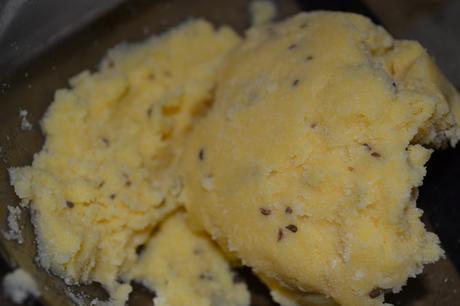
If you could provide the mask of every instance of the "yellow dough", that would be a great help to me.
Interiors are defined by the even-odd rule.
[[[385,289],[399,290],[409,278],[421,272],[424,264],[436,261],[443,254],[437,237],[425,230],[415,203],[432,148],[455,145],[459,137],[460,99],[455,89],[445,80],[423,48],[415,42],[394,40],[389,34],[360,15],[322,12],[302,13],[280,24],[266,24],[277,13],[270,1],[255,1],[252,6],[255,26],[243,41],[228,27],[217,29],[204,20],[192,20],[144,43],[123,45],[110,51],[96,72],[85,71],[70,80],[70,89],[59,89],[41,124],[46,138],[43,150],[35,155],[31,166],[10,169],[10,179],[23,205],[31,207],[37,239],[39,264],[71,284],[101,283],[111,298],[106,301],[93,300],[96,305],[124,306],[131,291],[130,280],[139,281],[156,293],[155,306],[245,306],[251,303],[246,285],[235,278],[230,266],[235,257],[253,268],[269,287],[274,300],[284,306],[383,305]],[[221,250],[205,235],[209,234],[222,246]],[[146,247],[137,255],[140,246]]]
[[[254,28],[250,30],[245,41],[226,60],[218,81],[215,104],[206,117],[196,124],[188,141],[181,165],[184,177],[186,205],[195,226],[206,230],[220,243],[265,277],[278,281],[294,291],[325,295],[343,306],[370,305],[384,305],[384,289],[400,290],[408,278],[421,272],[424,264],[433,262],[443,255],[437,236],[426,231],[420,219],[422,211],[416,207],[417,187],[421,185],[426,170],[424,166],[433,149],[448,144],[455,145],[459,136],[460,106],[458,93],[443,77],[423,48],[416,42],[395,40],[381,28],[359,15],[327,12],[301,13],[280,24]]]
[[[181,205],[180,195],[183,184],[173,170],[180,150],[177,144],[195,119],[207,108],[211,100],[217,68],[226,53],[238,43],[239,37],[229,28],[214,29],[208,22],[198,20],[188,22],[160,37],[154,37],[141,44],[122,46],[110,51],[97,73],[83,72],[70,81],[71,89],[59,89],[42,123],[46,141],[41,152],[35,155],[32,166],[10,169],[11,180],[19,197],[29,203],[33,211],[40,264],[71,283],[99,282],[110,292],[113,305],[124,305],[131,289],[131,285],[118,283],[117,278],[127,272],[137,259],[136,248],[146,242],[152,230],[169,213]]]
[[[129,278],[140,281],[149,288],[155,291],[156,295],[154,302],[156,306],[244,306],[249,305],[249,293],[244,283],[233,281],[238,279],[231,271],[230,267],[221,251],[205,236],[193,233],[186,224],[186,214],[181,211],[166,219],[159,230],[148,243],[144,252],[129,274]]]

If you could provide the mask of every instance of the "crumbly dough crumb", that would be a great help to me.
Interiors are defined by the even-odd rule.
[[[27,117],[28,113],[28,111],[23,109],[19,109],[19,114],[21,121],[21,130],[25,131],[29,131],[32,130],[32,124],[28,121]]]
[[[21,218],[21,210],[20,206],[7,206],[8,212],[7,222],[8,228],[7,230],[3,232],[4,237],[8,240],[12,240],[16,241],[20,244],[24,243],[23,242],[23,239],[20,220]]]
[[[277,11],[276,7],[272,0],[255,0],[250,3],[251,23],[253,26],[257,26],[265,24],[270,22],[276,17]]]
[[[41,295],[37,284],[33,277],[25,271],[19,268],[8,274],[4,278],[2,282],[3,284],[4,291],[7,297],[17,304],[22,304],[29,298],[37,298]]]

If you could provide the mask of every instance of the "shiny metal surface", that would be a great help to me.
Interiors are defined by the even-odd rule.
[[[8,74],[13,73],[15,69],[32,58],[59,41],[63,38],[70,35],[96,18],[102,15],[120,3],[123,0],[112,0],[96,1],[90,0],[68,1],[44,0],[35,1],[23,0],[0,0],[0,65],[2,73],[2,78]]]

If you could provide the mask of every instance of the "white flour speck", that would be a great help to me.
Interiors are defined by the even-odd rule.
[[[21,119],[21,130],[28,131],[32,130],[32,125],[27,119],[28,111],[23,109],[19,109],[19,115]]]

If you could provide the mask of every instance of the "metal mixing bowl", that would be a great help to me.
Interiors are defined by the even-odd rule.
[[[33,52],[28,52],[35,57],[27,62],[19,61],[19,56],[8,61],[0,61],[0,113],[0,229],[7,230],[7,205],[17,206],[19,202],[9,183],[7,167],[30,165],[34,153],[40,150],[44,139],[39,126],[39,121],[53,98],[54,91],[58,88],[66,87],[68,79],[82,70],[95,67],[108,49],[124,41],[138,41],[154,33],[159,33],[190,17],[203,17],[218,25],[227,24],[241,32],[249,26],[249,1],[243,0],[224,1],[198,0],[142,1],[127,1],[89,24],[77,33],[71,35],[72,31],[67,31],[60,41],[49,40],[49,45],[41,43],[39,47],[47,50],[39,56]],[[460,173],[460,150],[452,150],[436,154],[428,166],[429,174],[421,191],[419,205],[426,209],[426,220],[439,235],[448,254],[448,258],[427,267],[425,273],[415,280],[411,280],[402,293],[389,298],[397,305],[429,306],[434,305],[460,305],[460,278],[453,262],[460,266],[460,226],[457,220],[460,215],[457,205],[460,199],[460,187],[458,180]],[[454,52],[456,45],[460,49],[460,35],[454,36],[454,41],[439,37],[436,27],[429,23],[436,9],[442,10],[453,4],[459,9],[458,1],[391,1],[342,1],[297,1],[280,0],[275,2],[279,9],[279,18],[291,15],[302,9],[334,9],[349,10],[367,14],[377,21],[382,21],[393,34],[421,39],[440,60],[440,65],[458,88],[460,81],[459,60],[448,56],[459,52]],[[35,264],[36,249],[29,211],[24,209],[20,219],[25,243],[20,245],[13,241],[8,241],[0,234],[0,251],[10,267],[20,266],[36,278],[42,290],[41,303],[45,305],[73,305],[67,293],[71,292],[86,295],[89,299],[94,297],[105,298],[107,294],[97,285],[68,287],[60,279],[45,272]],[[248,280],[253,297],[253,305],[273,305],[266,289],[247,269],[243,269],[243,275]],[[130,305],[152,305],[152,294],[137,284],[135,292],[131,296]],[[19,108],[29,111],[27,118],[33,125],[32,131],[20,130]],[[445,30],[456,31],[460,24],[447,25],[443,33],[451,33]],[[0,296],[0,305],[13,305],[6,300]],[[6,273],[8,267],[2,263],[0,273]],[[30,59],[24,55],[24,60]]]

